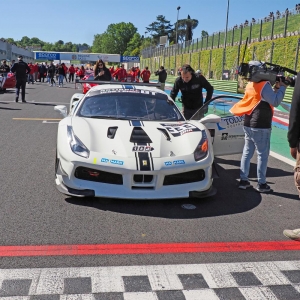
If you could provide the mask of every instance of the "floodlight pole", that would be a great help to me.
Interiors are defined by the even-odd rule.
[[[178,42],[178,25],[179,11],[181,7],[179,5],[177,8],[177,15],[176,30],[176,45]]]
[[[223,73],[226,61],[226,49],[227,37],[228,23],[229,7],[229,1],[231,0],[228,0],[227,3],[227,11],[226,22],[226,26],[224,40],[223,58],[222,74],[223,76]]]

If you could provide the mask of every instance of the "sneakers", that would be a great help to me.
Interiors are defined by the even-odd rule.
[[[251,187],[251,185],[249,181],[245,180],[240,180],[239,184],[238,188],[239,186],[239,189],[244,189],[244,190],[250,187]]]
[[[292,230],[286,229],[288,230],[284,230],[283,233],[285,236],[293,240],[297,240],[300,241],[300,229],[296,229]]]
[[[15,100],[15,102],[18,102],[18,99],[20,98],[16,97]]]
[[[27,101],[23,100],[22,99],[22,103],[27,103]]]
[[[267,183],[263,184],[259,184],[259,182],[256,188],[257,191],[261,193],[267,193],[272,191],[272,190],[269,185],[265,184]]]

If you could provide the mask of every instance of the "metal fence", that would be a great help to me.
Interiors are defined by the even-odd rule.
[[[226,39],[226,46],[229,46],[245,44],[247,38],[248,36],[248,43],[259,42],[265,40],[273,40],[279,38],[284,38],[288,36],[300,35],[300,26],[295,30],[294,24],[298,22],[300,25],[300,5],[297,4],[295,9],[287,9],[283,12],[276,11],[276,13],[270,12],[270,16],[255,20],[253,17],[251,21],[246,20],[243,24],[236,25],[225,32],[225,30],[217,32],[207,36],[180,43],[166,47],[149,47],[142,50],[142,58],[148,58],[162,56],[170,56],[219,48],[224,48],[225,42]]]

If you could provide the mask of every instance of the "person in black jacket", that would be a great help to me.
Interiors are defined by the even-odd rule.
[[[289,124],[288,135],[287,135],[290,148],[290,152],[292,157],[296,160],[294,171],[294,175],[295,185],[298,191],[300,198],[300,72],[298,72],[296,81],[294,89],[289,117]],[[284,235],[289,238],[300,241],[300,228],[292,230],[288,229],[282,231]]]
[[[159,89],[161,89],[163,92],[165,88],[165,84],[167,77],[167,73],[164,68],[164,66],[161,66],[159,70],[155,72],[155,75],[158,76],[158,82],[162,84],[161,85]]]
[[[94,69],[94,80],[101,81],[111,81],[112,77],[109,69],[106,67],[104,62],[101,59],[97,61],[95,66]]]
[[[176,79],[170,95],[174,102],[180,89],[182,94],[183,114],[186,119],[190,119],[203,105],[203,101],[202,88],[205,88],[207,92],[206,96],[205,103],[210,100],[213,94],[213,86],[208,82],[204,76],[200,75],[196,75],[194,71],[189,64],[185,64],[181,69],[181,76]]]
[[[47,69],[44,63],[43,63],[39,66],[40,82],[44,82],[45,76],[46,72],[47,74]]]
[[[22,90],[22,102],[25,103],[26,103],[25,96],[25,90],[26,84],[27,74],[29,74],[30,70],[29,66],[23,61],[23,57],[19,55],[18,59],[18,63],[16,63],[12,66],[11,71],[11,72],[15,73],[16,79],[16,95],[15,102],[18,102],[19,97],[20,87]]]

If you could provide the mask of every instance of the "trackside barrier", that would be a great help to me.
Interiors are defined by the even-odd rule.
[[[291,103],[292,99],[292,97],[294,89],[293,87],[287,87],[283,101],[286,102],[287,102]]]
[[[234,93],[236,94],[238,90],[238,81],[224,80],[220,80],[208,79],[208,82],[214,87],[214,91],[215,90],[226,92]]]

